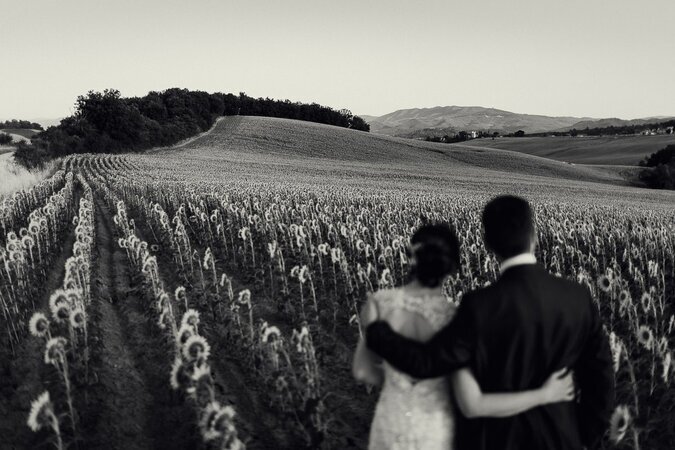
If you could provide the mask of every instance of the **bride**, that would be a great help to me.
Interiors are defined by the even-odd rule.
[[[413,449],[446,450],[454,448],[454,424],[451,392],[460,411],[467,417],[504,417],[518,414],[532,408],[545,404],[571,400],[575,397],[571,372],[565,375],[566,369],[553,373],[539,389],[510,393],[483,393],[470,369],[457,370],[448,380],[444,378],[417,380],[397,370],[370,352],[362,338],[359,343],[353,359],[353,375],[359,381],[374,385],[383,385],[370,432],[369,449]],[[445,278],[460,269],[459,244],[454,232],[448,225],[424,225],[411,238],[410,282],[399,289],[382,290],[371,295],[361,314],[361,326],[363,330],[377,318],[387,321],[394,330],[403,336],[423,342],[428,340],[452,319],[456,307],[445,298],[441,289]]]

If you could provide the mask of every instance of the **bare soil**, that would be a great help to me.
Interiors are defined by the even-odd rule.
[[[211,321],[206,311],[201,311],[200,333],[204,335],[212,347],[210,361],[213,376],[220,401],[232,405],[237,412],[236,421],[237,431],[249,450],[301,448],[302,444],[288,429],[283,420],[275,412],[269,403],[260,380],[255,377],[241,359],[242,355],[240,350],[233,347],[232,341],[227,338],[227,324]],[[137,221],[136,234],[151,245],[156,243],[160,249],[156,254],[161,277],[168,292],[174,292],[178,286],[184,285],[170,268],[175,264],[170,253],[155,239],[154,234]]]
[[[92,431],[87,434],[87,448],[144,449],[175,449],[198,448],[200,441],[195,428],[195,418],[189,404],[170,390],[169,379],[171,359],[168,344],[151,319],[146,316],[143,305],[143,300],[128,271],[128,264],[124,250],[119,248],[111,227],[113,217],[102,202],[97,202],[96,217],[98,246],[97,273],[95,280],[98,292],[93,307],[96,336],[92,339],[95,357],[93,370],[96,381],[91,391],[88,409],[95,418],[90,425]]]

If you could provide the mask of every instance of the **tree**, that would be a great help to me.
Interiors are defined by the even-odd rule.
[[[349,128],[350,128],[362,131],[369,132],[370,130],[370,126],[365,120],[358,116],[352,116],[349,123]]]
[[[0,129],[4,128],[11,129],[30,129],[43,130],[43,128],[39,123],[31,122],[26,120],[22,120],[12,119],[13,120],[8,120],[4,122],[0,122]]]
[[[25,167],[31,169],[44,167],[45,162],[49,159],[49,156],[44,149],[30,145],[23,141],[18,143],[17,142],[16,151],[14,153],[14,161]]]
[[[28,164],[41,155],[55,157],[73,153],[113,153],[127,151],[141,151],[153,147],[170,145],[209,129],[217,117],[223,115],[248,115],[278,117],[316,122],[358,130],[369,131],[370,127],[362,118],[355,116],[348,110],[337,110],[314,103],[310,104],[265,98],[254,99],[242,92],[238,95],[206,92],[175,88],[159,92],[151,92],[144,97],[123,98],[118,90],[108,88],[102,92],[89,91],[86,95],[78,96],[75,106],[75,114],[62,120],[60,124],[34,136],[32,149],[39,150],[29,155],[27,149],[22,150],[20,160]]]
[[[0,131],[0,145],[8,145],[12,143],[13,141],[13,137],[10,135],[5,133],[1,133]]]
[[[654,153],[640,162],[640,166],[646,168],[640,172],[639,177],[648,187],[659,189],[668,189],[675,190],[675,145],[669,145],[664,148]]]
[[[659,189],[675,190],[675,159],[665,164],[660,164],[652,168],[647,168],[640,172],[639,178],[650,188]]]
[[[674,159],[675,159],[675,144],[671,144],[647,157],[642,161],[639,164],[644,167],[654,167],[660,164],[666,164]]]
[[[523,130],[519,130],[514,133],[514,137],[523,137],[525,136],[525,132]]]

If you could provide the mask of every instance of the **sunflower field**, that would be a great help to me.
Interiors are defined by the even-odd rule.
[[[0,206],[0,330],[1,334],[0,448],[29,448],[46,444],[60,449],[131,445],[168,448],[364,448],[378,392],[356,384],[350,376],[351,355],[359,337],[359,312],[369,292],[402,284],[408,271],[407,248],[412,231],[427,220],[452,222],[461,240],[462,269],[444,285],[448,300],[460,303],[464,293],[493,282],[499,274],[497,262],[481,240],[480,213],[491,192],[379,188],[359,183],[315,183],[295,177],[252,177],[250,166],[196,163],[176,155],[76,155],[62,160],[60,172],[32,188],[6,197]],[[647,449],[675,448],[675,395],[672,358],[675,342],[675,209],[577,199],[557,202],[552,196],[533,196],[539,240],[537,259],[552,273],[588,286],[601,313],[613,354],[618,403],[602,448]]]

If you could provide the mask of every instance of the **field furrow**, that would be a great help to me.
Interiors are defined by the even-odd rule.
[[[269,399],[266,398],[265,389],[251,372],[250,368],[242,360],[242,352],[229,337],[228,325],[209,318],[207,314],[202,314],[201,319],[204,323],[203,333],[212,344],[211,366],[215,384],[225,400],[236,407],[237,414],[236,419],[238,429],[244,437],[249,450],[261,449],[296,448],[302,445],[284,426],[284,420],[269,407]],[[172,292],[185,283],[192,290],[196,281],[176,274],[169,269],[174,263],[170,249],[162,246],[156,238],[155,233],[148,225],[136,216],[138,224],[136,230],[138,236],[152,245],[156,245],[156,254],[161,278],[167,282],[166,289]],[[188,294],[188,300],[190,307],[192,295]]]
[[[170,363],[166,357],[166,342],[153,328],[154,324],[145,317],[138,291],[127,269],[126,256],[119,247],[111,228],[112,216],[103,203],[97,200],[98,270],[96,281],[99,294],[95,300],[97,335],[97,382],[89,407],[93,414],[98,414],[94,440],[88,444],[93,448],[138,449],[151,448],[181,449],[195,446],[197,441],[192,424],[191,411],[183,406],[168,390]]]

